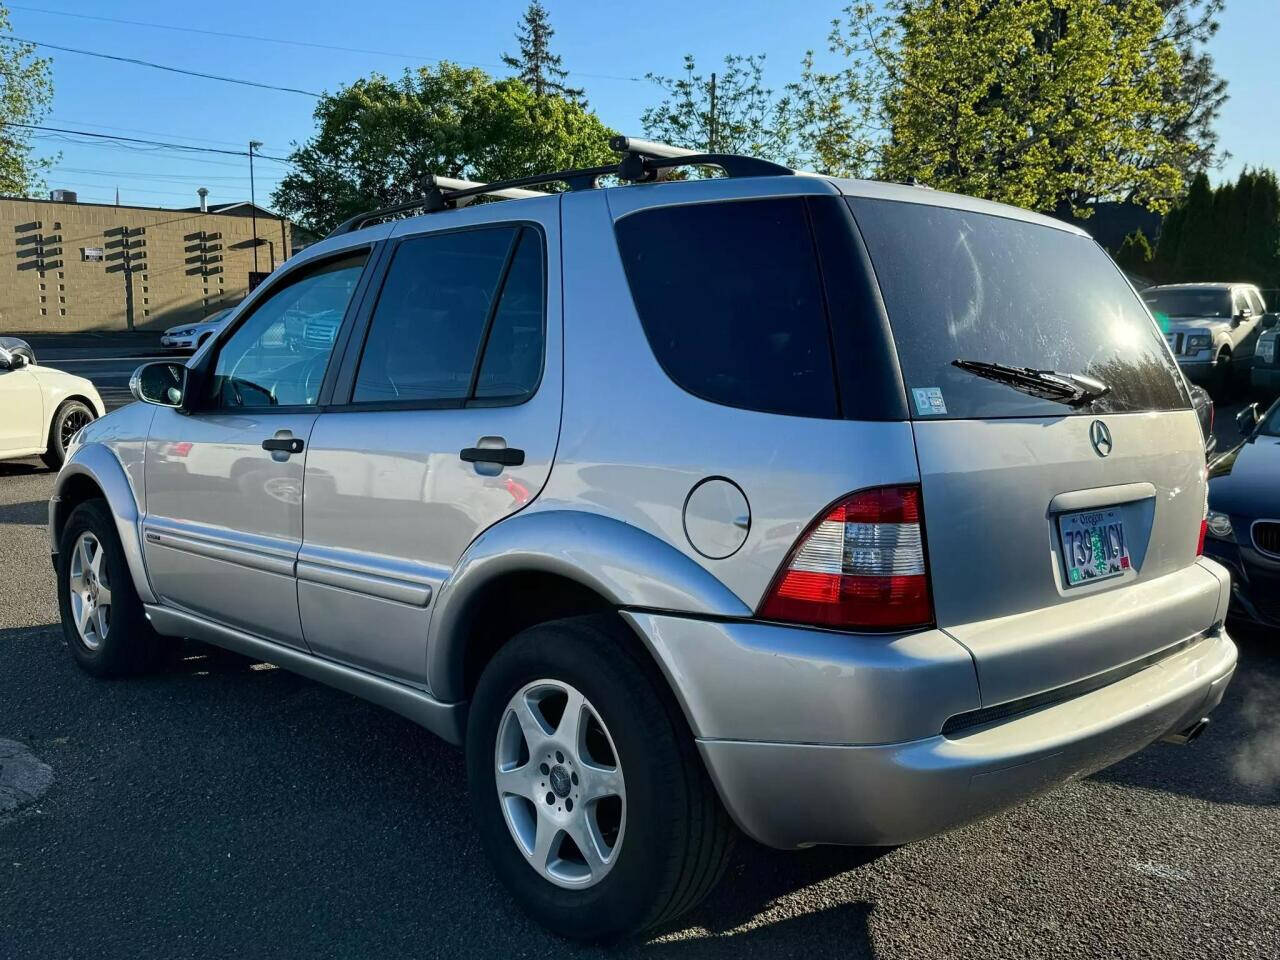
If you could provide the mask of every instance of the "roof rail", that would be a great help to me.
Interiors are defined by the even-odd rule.
[[[481,195],[513,199],[544,196],[548,194],[525,188],[554,183],[565,183],[571,191],[597,188],[601,177],[614,176],[629,182],[649,182],[657,180],[661,170],[689,166],[710,166],[719,168],[729,177],[794,175],[795,171],[779,164],[757,158],[732,154],[705,153],[637,138],[616,135],[610,139],[610,148],[623,155],[617,163],[595,167],[558,171],[485,184],[430,175],[424,180],[422,196],[408,202],[374,210],[353,217],[336,227],[328,236],[352,232],[374,222],[401,213],[418,210],[428,213],[458,207]]]

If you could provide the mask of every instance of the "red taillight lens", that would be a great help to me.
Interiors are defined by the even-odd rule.
[[[1199,534],[1196,553],[1197,557],[1203,555],[1206,536],[1208,527],[1207,519],[1202,521]]]
[[[758,611],[760,618],[834,627],[888,629],[932,624],[933,614],[925,565],[919,487],[903,486],[860,491],[835,505],[804,533],[774,581]]]

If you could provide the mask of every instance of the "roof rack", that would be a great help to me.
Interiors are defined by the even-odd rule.
[[[486,184],[430,175],[423,182],[422,195],[411,201],[358,214],[336,227],[328,236],[345,234],[397,214],[417,210],[427,213],[459,207],[482,195],[513,199],[547,196],[547,193],[525,188],[554,183],[565,183],[571,191],[597,188],[601,177],[612,175],[629,182],[649,182],[657,180],[662,170],[688,166],[710,166],[719,168],[729,177],[794,175],[795,171],[779,164],[753,157],[732,154],[704,153],[657,142],[623,136],[613,136],[610,141],[610,148],[622,155],[618,163],[588,168],[558,171]]]

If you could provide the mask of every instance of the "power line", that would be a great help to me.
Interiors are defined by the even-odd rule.
[[[195,181],[248,181],[248,176],[208,175],[193,173],[184,174],[174,173],[157,173],[153,174],[137,170],[106,170],[99,168],[83,168],[57,164],[51,169],[74,174],[87,174],[120,177],[130,179],[167,180],[180,182]]]
[[[63,11],[9,3],[9,9],[124,25],[146,27],[230,39],[246,40],[333,51],[382,56],[423,62],[450,58],[443,58],[421,54],[396,52],[250,34],[218,31],[153,22]],[[646,78],[569,70],[569,74],[587,78],[613,80],[629,82],[648,82]],[[497,70],[509,69],[503,64],[455,60],[457,64]]]
[[[145,134],[191,141],[198,144],[214,144],[228,146],[238,146],[242,141],[231,141],[199,137],[181,134],[173,134],[141,128],[129,128],[78,119],[59,118],[59,122],[95,128],[101,130],[109,130],[126,133],[134,133]]]
[[[0,121],[2,125],[54,133],[67,134],[117,142],[148,145],[183,151],[199,153],[212,153],[225,155],[249,157],[248,151],[181,144],[88,131],[42,125],[22,123],[11,121]],[[261,154],[255,152],[255,157],[287,163],[293,163],[289,159]]]
[[[323,95],[296,88],[285,87],[244,79],[221,76],[164,65],[139,59],[56,45],[22,38],[11,35],[0,34],[0,39],[71,53],[153,68],[168,72],[269,90],[299,94],[319,99]]]

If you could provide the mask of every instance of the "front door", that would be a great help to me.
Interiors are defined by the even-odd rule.
[[[298,563],[299,603],[306,640],[313,652],[409,683],[425,684],[428,622],[434,597],[468,545],[482,530],[532,501],[547,480],[558,436],[561,392],[559,316],[558,276],[558,198],[521,202],[521,214],[542,218],[521,224],[497,223],[503,203],[464,210],[471,227],[404,237],[394,249],[360,349],[351,351],[334,402],[318,419],[309,445],[305,486],[305,539]]]
[[[145,469],[147,512],[144,522],[144,547],[152,585],[162,601],[280,643],[305,648],[299,622],[294,567],[302,535],[303,469],[337,330],[331,326],[329,336],[296,342],[285,336],[285,316],[342,314],[348,309],[365,265],[366,250],[284,275],[217,348],[203,396],[194,398],[192,412],[158,409],[149,436]]]
[[[25,452],[42,448],[47,439],[44,435],[43,397],[40,386],[31,370],[24,366],[17,369],[0,369],[0,455],[11,455],[20,451]]]

